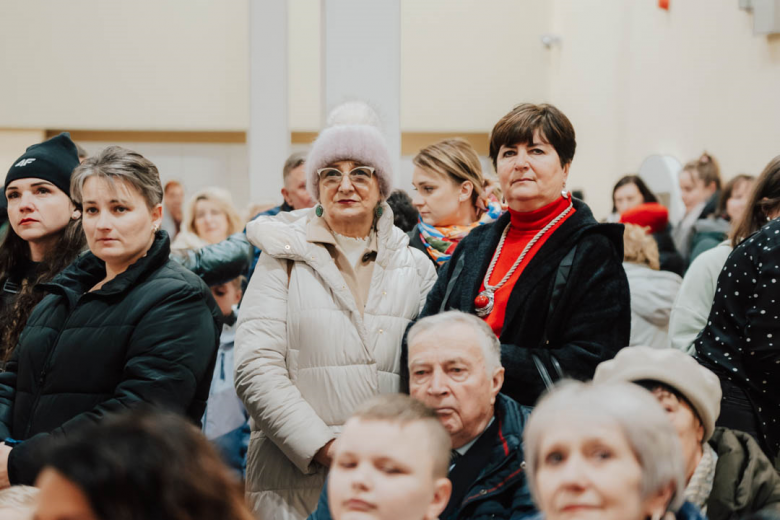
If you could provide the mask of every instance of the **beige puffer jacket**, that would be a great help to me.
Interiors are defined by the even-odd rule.
[[[392,210],[384,203],[384,213],[377,224],[377,253],[368,298],[362,316],[349,289],[325,245],[306,241],[307,223],[316,217],[311,209],[273,217],[261,217],[248,225],[247,238],[263,251],[241,305],[235,348],[235,386],[253,421],[248,457],[246,491],[248,500],[256,514],[266,520],[305,519],[315,508],[327,471],[312,460],[318,450],[339,433],[343,424],[359,404],[376,394],[400,391],[400,348],[406,326],[418,315],[437,276],[432,263],[419,251],[408,247],[408,237],[393,225]],[[288,280],[288,261],[292,261]]]

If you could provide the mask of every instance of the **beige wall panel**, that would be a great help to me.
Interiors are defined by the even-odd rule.
[[[780,152],[777,139],[780,131],[780,38],[752,35],[752,14],[739,9],[737,3],[729,0],[695,0],[673,1],[669,12],[659,9],[656,2],[613,0],[554,0],[554,30],[563,36],[562,46],[553,53],[551,100],[562,108],[572,120],[578,135],[578,147],[569,184],[585,188],[588,201],[601,218],[611,209],[611,187],[622,174],[636,171],[644,158],[655,153],[672,154],[682,162],[697,157],[705,148],[720,160],[725,178],[741,172],[758,174],[766,163]]]
[[[514,105],[524,101],[540,102],[547,98],[549,86],[549,53],[540,42],[540,37],[549,31],[551,23],[551,1],[545,0],[402,0],[401,127],[403,131],[420,132],[486,132]]]
[[[321,108],[320,98],[321,92],[321,51],[320,0],[288,0],[289,16],[289,84],[289,124],[291,131],[315,131],[320,128]]]
[[[25,152],[26,148],[33,144],[41,142],[46,139],[46,134],[44,130],[36,130],[0,129],[0,178],[4,184],[8,170],[12,167],[14,161]]]
[[[245,130],[248,123],[248,0],[121,0],[117,1],[83,0],[54,1],[46,0],[3,0],[0,4],[0,70],[4,71],[0,87],[0,127],[138,130]]]

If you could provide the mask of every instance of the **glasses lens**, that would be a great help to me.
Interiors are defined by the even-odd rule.
[[[363,167],[358,167],[350,172],[350,178],[353,183],[357,185],[363,186],[367,186],[370,181],[372,174],[371,170],[367,168]]]
[[[327,184],[339,184],[341,181],[343,175],[341,171],[335,168],[328,168],[320,171],[320,178]]]

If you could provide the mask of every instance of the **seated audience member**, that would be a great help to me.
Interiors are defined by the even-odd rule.
[[[677,249],[683,257],[687,265],[690,261],[692,241],[697,221],[707,217],[715,212],[721,189],[721,177],[718,162],[706,152],[699,159],[688,162],[679,174],[679,183],[682,198],[686,211],[684,217],[673,229],[673,236]]]
[[[659,270],[672,272],[680,276],[684,275],[686,264],[677,249],[671,236],[671,228],[669,224],[668,209],[657,202],[648,202],[636,206],[627,210],[619,216],[619,222],[626,224],[633,224],[647,228],[655,241],[659,252]]]
[[[686,482],[685,499],[700,508],[710,520],[725,520],[742,517],[748,513],[760,511],[780,513],[780,478],[772,464],[752,437],[746,433],[714,426],[720,410],[721,390],[718,377],[686,354],[672,349],[659,350],[646,347],[622,349],[613,360],[604,362],[597,368],[593,383],[633,382],[651,391],[663,407],[676,430],[682,446]]]
[[[395,226],[408,233],[417,225],[419,213],[415,207],[411,198],[404,190],[395,189],[388,198],[387,202],[393,212]]]
[[[7,362],[32,311],[43,297],[43,292],[34,289],[39,285],[50,281],[77,258],[86,244],[81,224],[81,212],[71,199],[70,186],[72,172],[79,164],[77,150],[68,133],[63,133],[42,143],[33,144],[11,164],[5,179],[3,199],[7,201],[8,227],[0,247],[0,364]]]
[[[743,219],[734,233],[735,246],[718,274],[717,287],[705,326],[695,340],[696,359],[719,377],[724,397],[717,425],[751,433],[776,466],[780,451],[780,345],[776,346],[780,311],[777,304],[780,273],[780,239],[780,155],[771,160],[758,179]]]
[[[644,520],[653,519],[702,520],[706,519],[694,505],[684,502],[683,489],[685,482],[680,444],[672,426],[658,402],[644,390],[628,383],[599,384],[564,381],[542,398],[531,415],[524,436],[527,479],[535,500],[545,520]]]
[[[37,488],[29,486],[16,486],[0,491],[0,519],[5,520],[33,520],[35,511],[37,504],[39,491]]]
[[[124,415],[111,417],[101,424],[91,424],[74,432],[51,449],[46,458],[47,462],[36,483],[40,493],[35,520],[254,520],[244,503],[240,483],[222,463],[217,454],[196,427],[177,416],[148,410],[136,410]]]
[[[530,410],[500,393],[504,372],[500,360],[500,344],[488,325],[477,317],[457,311],[448,311],[419,321],[409,329],[408,339],[411,396],[434,410],[450,436],[452,455],[449,477],[453,485],[452,495],[446,508],[440,516],[441,520],[492,518],[496,520],[522,517],[535,511],[526,483],[522,440],[523,430]],[[318,509],[308,520],[324,520],[330,518],[322,495]]]
[[[185,415],[198,424],[203,416],[219,340],[220,312],[206,285],[197,276],[170,260],[168,235],[159,229],[162,209],[162,188],[156,166],[137,153],[114,145],[87,159],[73,173],[70,191],[76,203],[83,207],[83,226],[89,250],[40,289],[46,294],[32,312],[11,357],[0,376],[0,436],[8,445],[0,446],[0,485],[32,483],[41,467],[40,457],[43,447],[56,438],[69,435],[79,425],[100,421],[108,414],[148,402]]]
[[[741,174],[731,179],[725,186],[720,194],[716,211],[707,218],[699,219],[695,224],[691,247],[691,262],[702,253],[715,247],[727,239],[731,232],[739,222],[748,202],[755,178],[749,175]]]
[[[237,308],[242,296],[243,276],[226,283],[209,287],[221,311],[224,321],[214,374],[203,420],[203,432],[217,447],[226,463],[243,476],[246,468],[246,457],[250,434],[250,429],[247,412],[235,389],[233,373],[234,359],[234,342],[237,320]]]
[[[659,257],[656,242],[642,227],[631,224],[625,224],[624,237],[624,266],[631,294],[631,313],[632,313],[630,346],[647,345],[658,348],[665,348],[669,346],[668,333],[669,320],[672,307],[682,281],[681,277],[675,273],[659,270]]]
[[[669,330],[672,347],[693,355],[696,351],[695,342],[699,334],[708,324],[708,320],[716,293],[718,279],[732,250],[763,227],[771,215],[778,216],[780,207],[780,156],[769,162],[759,177],[752,185],[745,208],[740,217],[733,225],[730,239],[699,255],[692,263],[684,278],[683,283],[672,311]]]
[[[184,227],[170,246],[174,249],[197,249],[210,244],[216,244],[225,240],[230,236],[242,230],[243,224],[238,212],[233,205],[230,193],[226,190],[216,187],[210,187],[202,190],[194,195],[189,204],[185,213]]]
[[[288,157],[283,168],[283,187],[281,191],[283,199],[282,204],[252,216],[251,221],[260,216],[275,216],[282,212],[286,212],[310,208],[314,206],[316,202],[308,191],[305,164],[308,152],[295,152]],[[253,245],[253,259],[247,275],[247,280],[251,279],[262,250]]]
[[[181,228],[183,217],[184,188],[179,181],[172,180],[165,183],[163,201],[164,205],[163,218],[161,228],[168,233],[171,241],[175,240]]]
[[[450,460],[449,436],[440,423],[435,412],[408,396],[400,394],[388,394],[373,398],[361,405],[345,424],[344,429],[334,447],[334,459],[328,482],[328,494],[334,520],[362,519],[367,520],[437,520],[450,498],[451,484],[447,477]]]

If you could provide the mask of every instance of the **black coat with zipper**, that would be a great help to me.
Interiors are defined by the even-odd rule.
[[[631,320],[629,287],[623,267],[623,226],[619,224],[598,224],[585,202],[574,199],[575,212],[552,233],[525,267],[511,293],[507,305],[505,322],[500,336],[503,365],[506,371],[502,392],[524,405],[533,406],[546,387],[531,355],[536,355],[550,375],[555,377],[554,357],[567,377],[584,380],[591,379],[598,364],[613,357],[622,348],[629,344]],[[418,319],[452,309],[475,314],[474,302],[504,229],[510,222],[508,211],[494,223],[475,228],[458,246],[449,262],[439,270],[437,282],[429,294],[425,307]],[[572,264],[551,316],[549,316],[551,296],[560,263],[576,244],[576,249]],[[401,367],[406,367],[406,349],[404,345]],[[464,259],[461,269],[456,268],[461,255]],[[408,369],[402,373],[408,379]]]
[[[12,438],[21,442],[11,452],[7,465],[12,484],[32,484],[41,466],[41,452],[55,436],[67,435],[83,424],[99,421],[106,416],[146,403],[184,415],[198,424],[204,412],[217,352],[221,323],[220,312],[207,286],[195,275],[169,259],[170,246],[167,234],[158,231],[149,253],[96,292],[88,292],[105,277],[105,264],[91,253],[85,253],[49,283],[40,287],[48,293],[33,311],[4,372],[0,373],[0,438]]]

